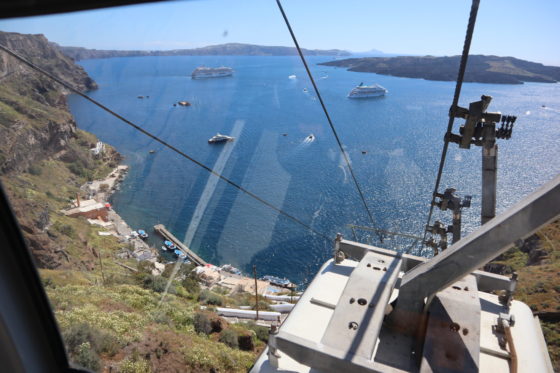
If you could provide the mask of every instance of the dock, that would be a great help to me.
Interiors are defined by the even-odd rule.
[[[187,258],[194,263],[199,266],[206,266],[207,263],[195,253],[191,250],[179,240],[171,233],[167,230],[163,224],[158,224],[154,226],[155,232],[161,235],[165,239],[172,242],[177,246],[177,248],[187,255]]]

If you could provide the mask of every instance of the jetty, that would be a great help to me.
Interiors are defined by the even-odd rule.
[[[177,246],[177,248],[187,255],[187,258],[194,263],[199,266],[206,266],[207,263],[195,253],[191,250],[179,240],[171,233],[167,230],[163,224],[158,224],[154,226],[155,232],[161,235],[165,239],[170,241]]]

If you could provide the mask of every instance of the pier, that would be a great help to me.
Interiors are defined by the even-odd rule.
[[[163,224],[158,224],[154,226],[155,233],[156,232],[159,234],[165,239],[170,241],[177,246],[177,248],[187,255],[188,259],[197,265],[201,266],[205,266],[207,263],[195,253],[191,250],[167,230]]]

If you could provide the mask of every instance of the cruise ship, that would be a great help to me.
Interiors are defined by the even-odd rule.
[[[225,67],[220,67],[215,68],[209,67],[199,67],[194,70],[191,75],[193,79],[197,79],[214,78],[232,76],[233,74],[233,69],[229,67]]]
[[[384,96],[388,92],[385,88],[381,86],[376,84],[369,86],[364,85],[361,82],[360,85],[356,87],[348,94],[348,98],[366,98]]]

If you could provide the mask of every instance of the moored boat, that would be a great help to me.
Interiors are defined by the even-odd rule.
[[[144,230],[140,229],[136,232],[138,232],[138,236],[142,239],[144,239],[144,240],[148,238],[148,235]]]

